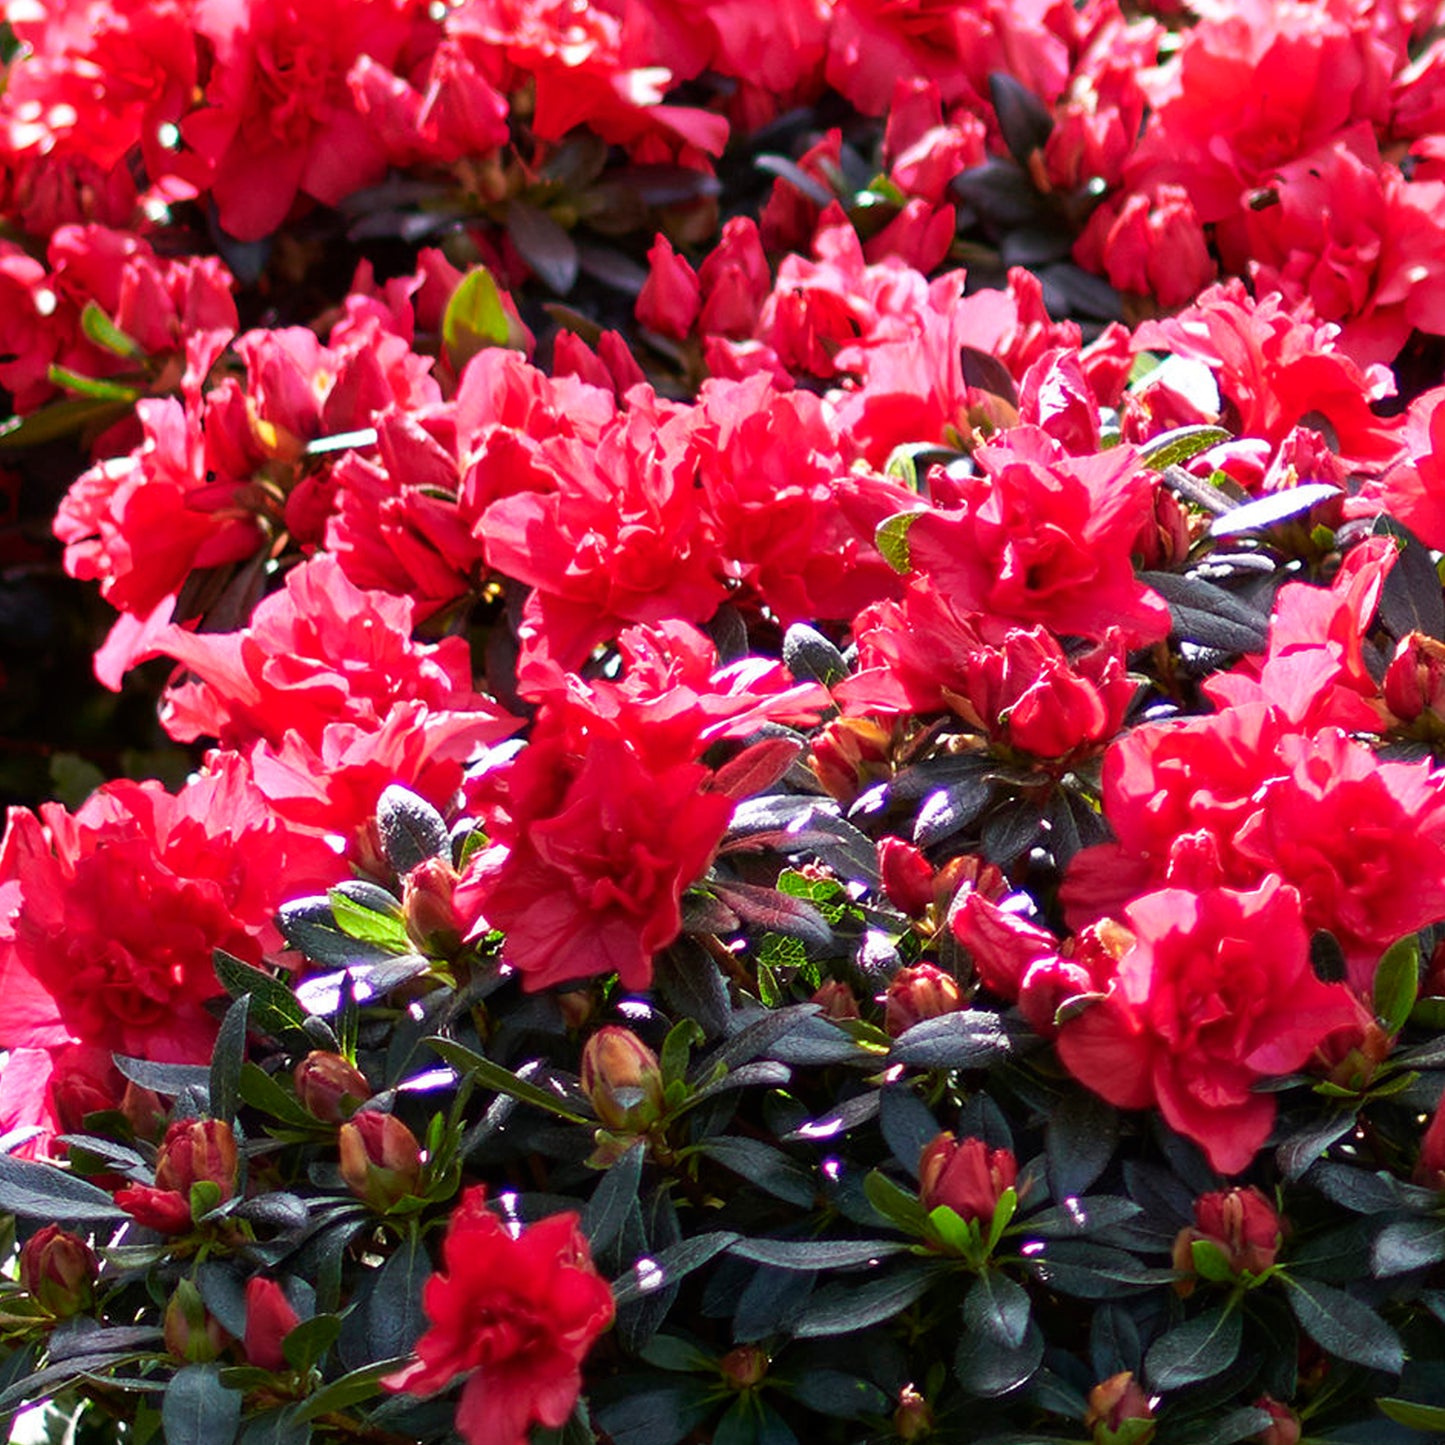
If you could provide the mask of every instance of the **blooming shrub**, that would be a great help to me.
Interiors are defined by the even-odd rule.
[[[1442,12],[1417,0],[1215,4],[679,0],[186,0],[22,0],[0,26],[0,787],[10,805],[0,856],[0,1420],[59,1440],[188,1445],[849,1445],[922,1440],[974,1445],[1409,1445],[1445,1437],[1445,601]]]

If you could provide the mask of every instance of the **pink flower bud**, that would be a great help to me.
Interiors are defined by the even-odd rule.
[[[298,1098],[302,1106],[324,1123],[339,1123],[354,1113],[357,1107],[372,1097],[372,1092],[365,1078],[358,1069],[339,1054],[314,1050],[296,1066],[293,1077]]]
[[[364,1110],[342,1125],[339,1132],[340,1172],[353,1194],[378,1211],[385,1211],[405,1197],[415,1193],[419,1181],[422,1161],[420,1146],[409,1128],[394,1116],[373,1110]]]
[[[1140,1420],[1151,1421],[1155,1418],[1151,1403],[1130,1372],[1124,1371],[1095,1386],[1088,1396],[1088,1408],[1084,1423],[1092,1432],[1094,1445],[1115,1445],[1116,1441],[1127,1440],[1130,1445],[1145,1445],[1153,1438],[1154,1430],[1139,1434],[1123,1430],[1128,1422]]]
[[[163,1333],[166,1346],[173,1356],[188,1363],[208,1363],[215,1360],[230,1342],[230,1336],[204,1305],[197,1287],[188,1279],[182,1278],[166,1307],[163,1318]]]
[[[728,1385],[740,1391],[749,1389],[759,1384],[766,1376],[770,1361],[767,1352],[755,1345],[742,1345],[725,1354],[718,1363],[718,1367]]]
[[[648,254],[649,274],[636,300],[635,315],[642,326],[661,335],[680,341],[688,336],[698,315],[701,302],[700,285],[696,274],[685,258],[678,256],[665,236],[659,234]]]
[[[901,969],[890,982],[882,1000],[884,1007],[884,1028],[889,1037],[897,1037],[919,1022],[962,1009],[964,1005],[958,982],[949,974],[933,965],[927,963]]]
[[[877,851],[883,887],[888,899],[902,912],[913,917],[923,914],[934,900],[934,870],[918,848],[896,837],[889,836],[878,840]]]
[[[926,1399],[912,1384],[907,1384],[900,1392],[898,1405],[894,1413],[892,1422],[895,1434],[901,1441],[910,1442],[924,1438],[932,1432],[934,1425],[934,1414]]]
[[[1174,1267],[1184,1276],[1194,1276],[1193,1247],[1194,1241],[1204,1241],[1218,1249],[1234,1274],[1261,1274],[1275,1263],[1282,1240],[1282,1223],[1275,1208],[1261,1191],[1251,1186],[1210,1192],[1200,1196],[1195,1203],[1195,1224],[1179,1232],[1173,1248]],[[1184,1282],[1188,1287],[1180,1291],[1187,1295],[1192,1289],[1192,1278]]]
[[[1261,1445],[1298,1445],[1303,1433],[1300,1419],[1289,1407],[1265,1394],[1255,1402],[1256,1408],[1266,1410],[1272,1417],[1272,1424],[1251,1438]]]
[[[834,1021],[860,1019],[860,1011],[857,998],[850,986],[843,981],[830,979],[822,984],[812,996],[811,1001],[819,1006],[823,1016]]]
[[[457,871],[444,858],[430,858],[408,872],[403,882],[403,908],[409,935],[423,951],[449,957],[459,948],[465,929],[454,905],[454,894],[458,879]]]
[[[624,1026],[606,1025],[591,1036],[584,1047],[580,1069],[582,1089],[588,1096],[601,1123],[612,1132],[640,1132],[655,1122],[662,1109],[662,1078],[659,1061],[653,1051]]]

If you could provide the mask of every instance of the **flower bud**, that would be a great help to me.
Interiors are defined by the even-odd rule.
[[[1427,712],[1445,721],[1445,643],[1420,632],[1411,632],[1399,642],[1393,658],[1386,671],[1383,686],[1385,701],[1391,712],[1403,723],[1413,723]]]
[[[1195,1203],[1195,1225],[1181,1230],[1172,1249],[1175,1269],[1189,1278],[1194,1275],[1193,1244],[1200,1240],[1217,1248],[1233,1274],[1259,1275],[1274,1265],[1282,1239],[1282,1227],[1278,1213],[1263,1193],[1253,1186],[1205,1193]],[[1187,1295],[1192,1289],[1191,1277],[1182,1292]]]
[[[340,1123],[373,1096],[365,1078],[356,1067],[339,1054],[314,1050],[296,1065],[293,1077],[298,1098],[302,1105],[319,1120],[326,1123]]]
[[[921,1439],[932,1433],[934,1425],[933,1412],[926,1399],[912,1384],[907,1384],[900,1392],[898,1405],[893,1416],[893,1428],[897,1438],[909,1442]]]
[[[282,1346],[285,1337],[300,1323],[299,1316],[287,1299],[280,1285],[271,1280],[256,1276],[248,1280],[245,1291],[245,1326],[243,1343],[248,1363],[262,1369],[278,1372],[288,1367]]]
[[[21,1285],[54,1318],[63,1319],[91,1310],[94,1304],[94,1284],[98,1271],[97,1259],[85,1241],[52,1223],[43,1227],[27,1240],[20,1250],[19,1267]]]
[[[188,1363],[208,1363],[215,1360],[230,1341],[230,1336],[206,1308],[196,1286],[188,1279],[183,1278],[178,1284],[164,1312],[163,1323],[164,1342],[172,1355]]]
[[[1273,1419],[1271,1425],[1251,1438],[1261,1445],[1298,1445],[1303,1433],[1300,1419],[1289,1407],[1265,1394],[1254,1403],[1257,1408],[1267,1411]]]
[[[590,988],[573,988],[558,992],[554,996],[566,1027],[573,1031],[580,1030],[596,1012],[596,1000]]]
[[[890,1037],[897,1037],[918,1022],[963,1009],[963,1002],[958,982],[950,975],[930,963],[900,969],[890,982],[882,1000],[884,1007],[884,1029]]]
[[[340,1172],[352,1193],[378,1211],[385,1211],[407,1195],[414,1194],[419,1181],[422,1161],[418,1141],[407,1126],[394,1116],[373,1110],[364,1110],[342,1125],[339,1132]]]
[[[83,1133],[85,1115],[112,1110],[117,1106],[114,1096],[95,1079],[78,1071],[60,1075],[51,1082],[51,1093],[56,1115],[65,1133]]]
[[[153,1141],[159,1138],[165,1129],[168,1113],[159,1096],[153,1091],[128,1080],[120,1105],[120,1111],[129,1124],[134,1135],[138,1139]]]
[[[409,935],[421,951],[449,957],[460,948],[465,929],[454,905],[454,893],[459,876],[450,863],[443,858],[435,857],[424,861],[410,871],[403,880],[403,910]]]
[[[834,1021],[841,1021],[859,1019],[861,1015],[857,998],[849,984],[838,980],[830,979],[823,983],[812,996],[811,1001],[820,1008],[822,1016]]]
[[[678,340],[686,339],[700,310],[701,294],[699,279],[686,259],[676,254],[666,237],[659,233],[648,254],[649,272],[635,303],[635,314],[640,325],[663,336]]]
[[[999,1200],[1005,1191],[1013,1187],[1017,1176],[1017,1162],[1012,1152],[1005,1148],[990,1149],[984,1140],[974,1137],[956,1141],[952,1132],[945,1131],[936,1136],[922,1151],[919,1169],[919,1198],[926,1212],[945,1205],[965,1221],[991,1221]]]
[[[849,804],[868,786],[891,776],[891,737],[890,732],[872,719],[856,717],[837,719],[827,724],[814,740],[809,764],[826,791],[840,803]]]
[[[742,1391],[758,1385],[766,1375],[770,1361],[767,1352],[755,1345],[741,1345],[722,1357],[718,1366],[727,1384],[736,1390]]]
[[[157,1189],[173,1191],[188,1199],[193,1184],[210,1181],[220,1189],[220,1203],[234,1197],[238,1182],[238,1151],[232,1127],[224,1121],[213,1119],[189,1119],[175,1121],[168,1128],[158,1153],[155,1180]]]
[[[581,1063],[581,1088],[588,1096],[601,1123],[615,1133],[644,1131],[654,1122],[662,1110],[663,1081],[658,1056],[628,1029],[617,1025],[606,1025],[591,1036],[584,1047]]]
[[[1154,1428],[1130,1427],[1130,1421],[1151,1421],[1155,1418],[1151,1403],[1130,1372],[1124,1371],[1095,1386],[1088,1396],[1088,1408],[1084,1423],[1086,1428],[1091,1430],[1095,1445],[1144,1445],[1154,1437]]]

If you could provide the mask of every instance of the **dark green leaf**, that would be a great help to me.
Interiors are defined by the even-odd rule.
[[[986,858],[1005,868],[1032,846],[1041,834],[1044,819],[1041,809],[1030,799],[1018,796],[992,812],[985,818],[981,832],[981,845]]]
[[[160,1063],[116,1054],[113,1059],[117,1069],[125,1078],[143,1087],[171,1097],[177,1097],[188,1091],[206,1096],[209,1090],[210,1070],[207,1066]]]
[[[166,1445],[229,1445],[234,1439],[240,1422],[242,1395],[221,1385],[219,1367],[212,1364],[185,1366],[177,1372],[167,1387],[162,1402],[162,1420]]]
[[[1396,1034],[1409,1019],[1418,994],[1420,966],[1420,953],[1418,936],[1411,934],[1398,940],[1386,950],[1377,967],[1373,988],[1373,1004],[1376,1015],[1386,1033]]]
[[[960,1383],[969,1394],[989,1398],[1005,1394],[1025,1383],[1037,1370],[1042,1361],[1045,1343],[1043,1333],[1031,1319],[1027,1324],[1023,1340],[1016,1346],[1009,1348],[984,1332],[965,1332],[955,1357],[954,1372]]]
[[[444,818],[429,802],[402,786],[393,784],[383,791],[377,805],[377,823],[383,855],[398,875],[404,875],[434,857],[450,857],[450,838]]]
[[[1400,640],[1413,630],[1437,639],[1445,638],[1445,600],[1440,579],[1429,551],[1412,532],[1394,517],[1382,513],[1372,524],[1372,533],[1390,535],[1403,545],[1384,583],[1379,608],[1380,618],[1393,637]]]
[[[556,1095],[534,1084],[455,1041],[433,1036],[423,1040],[461,1075],[473,1078],[482,1088],[503,1093],[575,1123],[584,1124],[591,1122]]]
[[[387,963],[394,957],[395,950],[354,938],[338,927],[328,897],[298,899],[281,907],[277,915],[277,923],[288,944],[327,969],[344,970],[362,965]]]
[[[828,1270],[874,1263],[883,1258],[908,1251],[910,1246],[897,1241],[827,1239],[812,1241],[761,1239],[740,1239],[731,1246],[729,1252],[734,1256],[786,1270]]]
[[[1251,500],[1232,510],[1224,516],[1215,518],[1210,527],[1211,536],[1232,536],[1268,528],[1304,515],[1321,502],[1341,496],[1339,487],[1325,483],[1307,483]]]
[[[321,1314],[296,1325],[286,1336],[282,1343],[283,1354],[293,1369],[303,1373],[322,1360],[335,1342],[341,1330],[342,1321],[337,1315]]]
[[[720,1136],[704,1141],[699,1147],[706,1155],[775,1197],[805,1209],[811,1209],[818,1199],[819,1182],[812,1170],[762,1141],[734,1136]],[[737,1079],[736,1071],[730,1078]]]
[[[594,1409],[593,1416],[596,1423],[616,1445],[674,1445],[705,1422],[716,1410],[715,1397],[702,1381],[678,1379],[653,1388],[644,1388],[641,1381],[633,1383],[622,1396]]]
[[[908,1261],[898,1265],[881,1278],[869,1277],[860,1282],[840,1281],[832,1283],[817,1291],[804,1311],[792,1324],[791,1333],[797,1338],[812,1338],[847,1334],[893,1318],[920,1298],[939,1275],[939,1266],[931,1263]]]
[[[798,939],[820,950],[829,949],[833,942],[832,930],[819,912],[811,903],[771,888],[734,881],[715,879],[710,884],[712,893],[742,920],[752,926]]]
[[[375,1361],[330,1382],[309,1396],[296,1407],[297,1420],[311,1421],[329,1413],[344,1410],[372,1398],[381,1392],[380,1382],[383,1377],[397,1372],[410,1362],[409,1356]]]
[[[1021,1285],[995,1270],[987,1270],[976,1279],[965,1297],[963,1308],[964,1323],[969,1330],[981,1332],[997,1344],[1010,1351],[1023,1345],[1030,1318],[1031,1306],[1028,1294]]]
[[[1172,1282],[1172,1271],[1148,1269],[1126,1251],[1090,1242],[1064,1241],[1050,1242],[1047,1253],[1026,1258],[1026,1266],[1047,1288],[1082,1299],[1109,1299],[1125,1294],[1132,1290]]]
[[[1045,1150],[1050,1190],[1055,1199],[1062,1200],[1082,1195],[1101,1175],[1112,1159],[1119,1138],[1119,1117],[1115,1108],[1096,1095],[1083,1090],[1070,1090],[1049,1112]]]
[[[614,1298],[618,1307],[670,1286],[730,1247],[740,1237],[734,1232],[723,1230],[694,1236],[637,1262],[629,1273],[613,1284]]]
[[[1013,1054],[1014,1045],[1004,1021],[999,1015],[987,1010],[967,1010],[944,1014],[915,1024],[895,1039],[888,1058],[890,1064],[900,1063],[932,1069],[982,1069],[1002,1062]]]
[[[223,1019],[215,1044],[209,1078],[209,1096],[213,1117],[228,1123],[233,1122],[239,1101],[239,1082],[241,1070],[245,1060],[247,1024],[251,995],[243,994],[232,1002]]]
[[[411,943],[399,906],[394,898],[384,890],[375,887],[373,891],[384,904],[368,896],[363,902],[343,884],[328,891],[328,898],[334,919],[341,930],[351,938],[376,945],[392,953],[411,951]]]
[[[693,940],[683,937],[662,953],[654,963],[654,988],[672,1016],[693,1018],[710,1039],[726,1032],[731,1012],[726,983],[716,963],[706,951]]]
[[[515,198],[508,202],[506,220],[507,231],[518,253],[532,271],[556,294],[565,295],[575,286],[579,269],[578,251],[570,235],[548,212]]]
[[[825,208],[837,198],[820,182],[799,167],[796,163],[784,156],[770,153],[755,156],[753,164],[759,169],[787,181],[817,205]]]
[[[793,1381],[788,1392],[795,1401],[816,1413],[836,1418],[855,1419],[869,1415],[885,1415],[889,1407],[887,1396],[874,1385],[854,1374],[834,1369],[821,1368],[808,1371]]]
[[[1373,1310],[1344,1291],[1315,1281],[1286,1276],[1291,1308],[1304,1332],[1331,1355],[1375,1369],[1398,1374],[1404,1367],[1404,1351],[1398,1336]]]
[[[1082,1237],[1126,1222],[1142,1213],[1140,1206],[1128,1200],[1111,1196],[1089,1197],[1068,1196],[1064,1203],[1041,1210],[1015,1225],[1015,1229],[1035,1238],[1073,1238]]]
[[[1297,1180],[1335,1142],[1354,1127],[1354,1112],[1331,1113],[1322,1119],[1313,1119],[1302,1129],[1281,1141],[1276,1154],[1277,1165],[1288,1181]]]
[[[638,1142],[607,1170],[594,1191],[582,1215],[581,1229],[588,1238],[594,1255],[600,1255],[619,1235],[636,1203],[646,1149],[644,1144]]]
[[[131,410],[131,402],[99,401],[87,398],[71,398],[51,403],[23,418],[13,417],[0,424],[0,452],[48,443],[86,428],[101,430]]]
[[[312,1432],[310,1424],[298,1418],[294,1408],[287,1408],[269,1411],[248,1421],[241,1434],[239,1445],[308,1445]]]
[[[1201,579],[1160,572],[1142,572],[1138,578],[1162,596],[1170,608],[1172,629],[1179,638],[1231,653],[1250,653],[1263,651],[1267,641],[1268,617],[1222,588]]]
[[[1375,1239],[1371,1251],[1371,1267],[1376,1277],[1390,1277],[1430,1266],[1445,1258],[1445,1223],[1437,1219],[1407,1219],[1388,1224]]]
[[[953,835],[974,822],[992,798],[995,785],[993,778],[983,774],[973,773],[966,777],[941,788],[926,798],[915,820],[912,839],[917,846],[925,848]]]
[[[127,1218],[125,1212],[116,1206],[110,1194],[93,1184],[62,1171],[58,1166],[0,1155],[0,1211],[28,1219],[69,1222]]]
[[[803,623],[794,623],[785,633],[782,650],[783,660],[795,678],[801,681],[814,681],[830,688],[848,676],[848,667],[837,647],[817,630]]]
[[[1145,1370],[1152,1387],[1160,1391],[1171,1390],[1212,1378],[1229,1368],[1238,1356],[1242,1340],[1242,1313],[1225,1305],[1220,1305],[1164,1334],[1149,1349],[1145,1358]]]
[[[905,1084],[887,1084],[880,1090],[880,1126],[884,1139],[896,1160],[913,1176],[917,1177],[923,1149],[942,1132],[934,1114]]]
[[[995,71],[988,76],[989,92],[1004,142],[1013,158],[1026,169],[1031,165],[1033,155],[1047,144],[1054,124],[1051,112],[1033,93],[1007,72]]]
[[[1321,1160],[1308,1171],[1305,1180],[1334,1202],[1357,1213],[1371,1215],[1399,1209],[1404,1201],[1399,1181],[1389,1174],[1369,1171],[1354,1165]],[[1431,1204],[1439,1197],[1430,1190]]]

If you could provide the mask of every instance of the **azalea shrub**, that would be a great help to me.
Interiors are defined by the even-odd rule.
[[[190,1445],[849,1445],[936,1440],[942,1445],[1413,1445],[1445,1432],[1445,15],[1415,0],[1207,4],[674,0],[34,0],[0,22],[0,654],[0,791],[0,1423],[57,1441]]]

